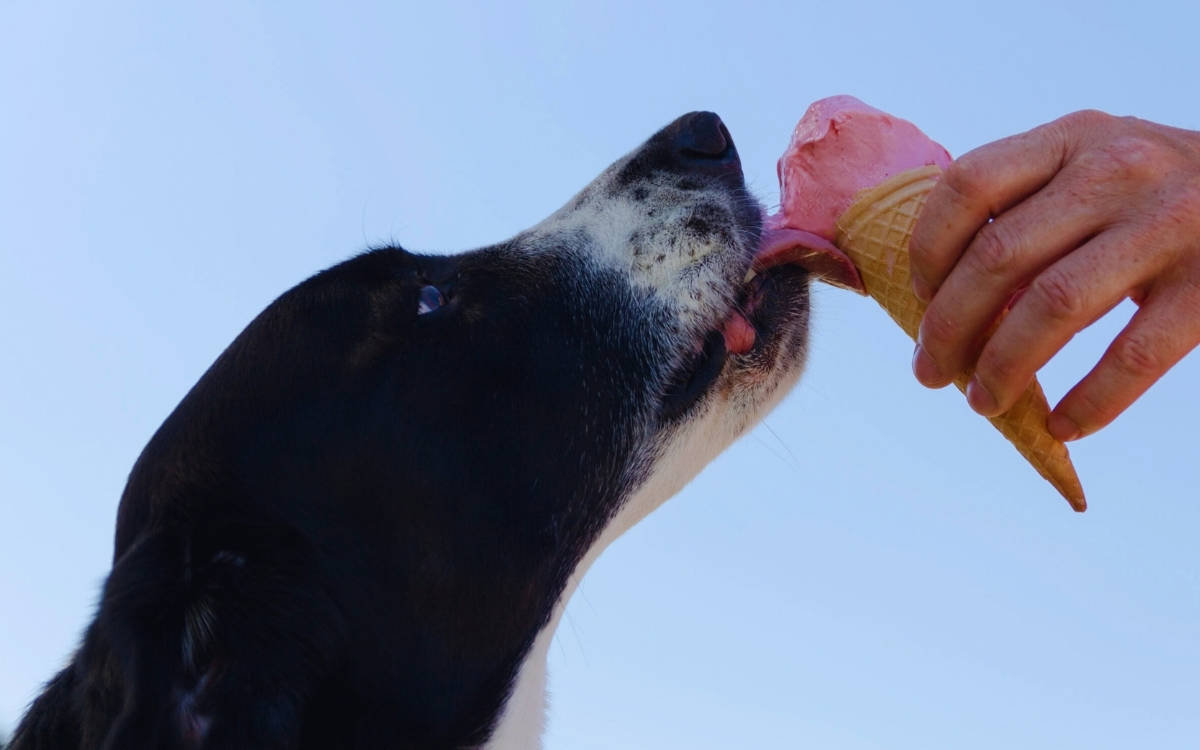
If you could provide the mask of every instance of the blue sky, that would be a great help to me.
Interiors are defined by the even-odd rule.
[[[955,154],[1086,106],[1200,130],[1194,2],[678,3],[59,3],[12,0],[0,4],[0,560],[0,727],[12,727],[26,703],[75,646],[108,565],[116,505],[126,474],[149,435],[226,343],[274,296],[311,273],[374,243],[392,240],[416,250],[450,252],[498,241],[540,220],[618,156],[683,111],[717,110],[738,142],[751,188],[768,204],[778,203],[773,164],[809,101],[844,92],[914,121]],[[1049,748],[1200,747],[1200,455],[1193,426],[1200,422],[1200,355],[1193,354],[1110,428],[1071,447],[1092,507],[1078,517],[955,392],[926,391],[909,375],[911,345],[873,303],[825,286],[816,290],[811,366],[797,390],[757,429],[601,558],[572,602],[551,653],[549,750],[626,747]],[[1131,313],[1127,304],[1082,334],[1041,375],[1054,400],[1087,370]]]

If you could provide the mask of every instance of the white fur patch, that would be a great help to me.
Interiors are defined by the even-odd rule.
[[[733,300],[734,290],[746,273],[754,246],[754,238],[738,235],[735,218],[737,207],[728,190],[715,185],[708,189],[683,190],[673,184],[669,174],[638,181],[637,190],[645,192],[645,198],[637,200],[629,188],[614,194],[609,191],[614,176],[624,164],[622,160],[605,172],[564,207],[519,237],[523,247],[557,247],[556,238],[586,238],[588,255],[594,263],[625,273],[633,287],[652,290],[673,304],[685,329],[693,334],[725,314]],[[699,211],[707,214],[711,232],[689,230],[689,225]]]

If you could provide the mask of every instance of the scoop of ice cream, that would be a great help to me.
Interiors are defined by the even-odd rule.
[[[944,169],[952,162],[948,152],[909,122],[876,109],[851,96],[842,95],[819,100],[810,106],[795,128],[787,149],[777,164],[782,206],[782,226],[809,231],[829,239],[834,239],[836,220],[851,204],[858,191],[874,186],[895,175],[918,167],[935,165]]]
[[[853,203],[856,194],[893,176],[915,168],[932,165],[945,169],[952,160],[947,151],[909,122],[880,111],[851,96],[843,95],[823,99],[811,104],[795,128],[786,151],[776,164],[781,193],[781,212],[766,218],[764,243],[759,262],[765,267],[783,262],[800,262],[825,281],[865,293],[853,263],[828,241],[835,239],[837,218]]]

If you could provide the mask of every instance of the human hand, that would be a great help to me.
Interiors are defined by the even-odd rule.
[[[913,233],[910,251],[914,291],[930,303],[923,319],[913,362],[914,375],[926,386],[943,387],[960,373],[975,369],[966,393],[971,407],[991,417],[1010,408],[1036,373],[1075,334],[1128,297],[1140,307],[1097,364],[1056,406],[1046,424],[1056,439],[1072,440],[1105,427],[1200,342],[1200,133],[1133,119],[1085,110],[972,151],[953,163],[931,192]],[[990,339],[982,340],[1010,303]]]

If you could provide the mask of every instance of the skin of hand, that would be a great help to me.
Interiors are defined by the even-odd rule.
[[[912,367],[918,380],[929,387],[944,387],[959,373],[975,369],[966,394],[973,409],[987,417],[1002,413],[1012,406],[1039,369],[1077,333],[1128,297],[1140,308],[1093,368],[1058,404],[1047,421],[1048,430],[1059,440],[1074,440],[1106,426],[1200,342],[1200,133],[1095,111],[1083,111],[974,150],[951,164],[931,193],[914,229],[910,249],[914,292],[929,304],[921,325]]]

